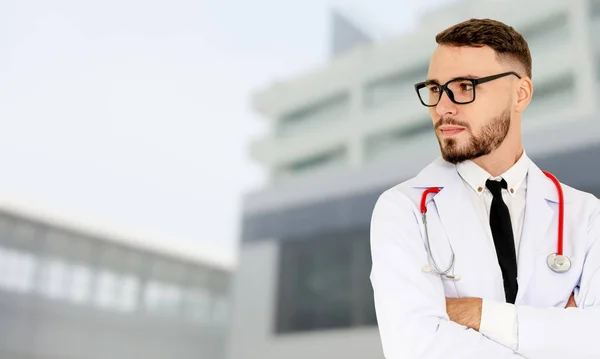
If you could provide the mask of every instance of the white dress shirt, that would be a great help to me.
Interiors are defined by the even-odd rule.
[[[524,220],[526,196],[527,175],[529,160],[524,151],[522,156],[509,170],[497,177],[492,176],[472,161],[463,162],[457,165],[457,170],[465,184],[469,188],[470,198],[480,216],[481,221],[488,234],[488,239],[493,243],[493,238],[489,222],[490,209],[493,196],[486,186],[486,181],[490,179],[499,181],[503,178],[507,183],[507,189],[502,189],[502,197],[509,210],[513,229],[517,259],[519,255],[519,246]],[[517,316],[516,307],[509,303],[502,303],[483,299],[482,304],[482,310],[480,328],[480,333],[500,343],[516,349],[518,339],[517,334]]]

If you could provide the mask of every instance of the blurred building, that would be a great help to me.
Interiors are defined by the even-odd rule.
[[[253,100],[254,107],[270,123],[271,133],[251,145],[252,157],[270,171],[270,185],[245,196],[244,204],[242,242],[236,279],[230,359],[255,358],[276,359],[382,358],[370,283],[369,225],[374,202],[383,191],[411,177],[440,154],[428,111],[419,101],[412,85],[426,78],[429,59],[435,47],[435,34],[449,26],[472,17],[491,17],[512,25],[527,38],[534,58],[533,69],[534,95],[524,117],[523,130],[527,154],[542,168],[552,172],[563,182],[600,196],[600,118],[598,111],[600,96],[600,0],[497,0],[493,1],[461,1],[424,16],[415,32],[375,44],[358,35],[354,49],[345,51],[318,70],[272,86],[256,94]],[[536,9],[532,11],[518,11],[514,9]]]
[[[0,205],[0,359],[43,359],[50,358],[79,359],[182,358],[225,359],[227,321],[229,316],[228,291],[232,264],[208,255],[195,246],[174,243],[167,240],[113,232],[108,228],[92,227],[82,222],[56,216],[1,200]]]

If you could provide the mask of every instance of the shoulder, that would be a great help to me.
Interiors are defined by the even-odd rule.
[[[378,212],[383,208],[388,208],[395,207],[406,211],[410,209],[415,213],[419,213],[419,206],[422,194],[426,188],[443,186],[445,180],[451,172],[448,171],[454,168],[454,167],[441,159],[442,158],[438,158],[422,169],[418,174],[383,191],[379,196],[375,204],[374,213]]]
[[[592,210],[597,209],[600,205],[600,201],[594,194],[584,191],[575,188],[566,184],[561,183],[564,199],[566,204],[571,204],[584,210]]]
[[[561,183],[565,200],[570,203],[576,203],[582,205],[590,204],[594,205],[598,204],[599,200],[594,194],[580,190],[566,184]]]
[[[410,186],[410,180],[408,180],[387,189],[382,193],[378,197],[373,210],[373,217],[380,215],[385,211],[398,211],[406,213],[417,210],[417,197],[418,195],[416,189]]]
[[[587,218],[590,223],[600,222],[600,200],[594,194],[580,190],[565,184],[561,183],[565,202],[565,206],[570,205],[571,211],[575,211],[580,218]]]

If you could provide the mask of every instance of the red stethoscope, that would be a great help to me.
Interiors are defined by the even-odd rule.
[[[564,201],[562,187],[557,178],[549,172],[542,171],[555,185],[558,193],[559,215],[558,222],[557,245],[557,251],[548,255],[547,259],[547,263],[550,269],[558,273],[563,273],[568,271],[571,266],[571,262],[569,258],[563,254],[563,239],[564,217]],[[429,261],[429,265],[427,265],[422,269],[427,272],[432,272],[446,277],[450,279],[459,280],[460,276],[449,273],[453,270],[455,262],[455,255],[451,246],[450,248],[452,253],[450,266],[444,270],[440,269],[433,257],[431,252],[426,217],[427,208],[426,206],[427,196],[432,193],[437,193],[441,190],[436,187],[425,189],[422,195],[420,205],[420,209],[425,230],[425,237],[427,244],[427,249]]]

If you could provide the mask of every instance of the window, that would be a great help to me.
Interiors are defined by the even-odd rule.
[[[0,247],[0,290],[5,290],[15,292],[25,293],[33,290],[36,266],[36,261],[34,256],[28,253],[22,251],[10,249],[4,247]]]
[[[76,303],[82,303],[86,302],[90,299],[91,289],[91,284],[92,274],[91,270],[86,267],[82,265],[72,265],[70,269],[70,279],[68,283],[66,297],[70,301]]]
[[[544,51],[547,49],[554,49],[562,44],[567,42],[570,36],[568,24],[568,15],[565,11],[560,13],[552,15],[521,30],[521,33],[528,43],[533,57],[535,58],[536,53]]]
[[[38,292],[47,298],[61,300],[76,304],[82,304],[97,303],[94,295],[94,285],[98,284],[95,280],[95,273],[89,266],[94,248],[89,240],[58,229],[52,228],[42,233],[45,243],[43,250],[44,257],[41,263],[37,281]],[[101,279],[100,284],[104,285]],[[21,233],[25,233],[22,229]]]
[[[96,305],[102,308],[128,312],[132,311],[136,308],[139,285],[139,280],[131,275],[121,275],[104,270],[98,273],[96,281],[95,301]]]
[[[365,154],[368,159],[374,159],[380,156],[390,154],[399,149],[403,142],[407,141],[425,134],[433,134],[432,121],[428,117],[422,119],[416,123],[409,126],[402,127],[397,129],[378,134],[371,135],[366,139],[365,148]]]
[[[45,260],[40,272],[40,280],[39,287],[40,293],[49,298],[53,299],[57,299],[65,297],[67,290],[67,266],[61,259],[55,258],[52,258]]]
[[[370,253],[368,249],[368,230],[362,230],[354,233],[342,233],[316,236],[312,238],[288,239],[282,243],[280,262],[279,295],[276,331],[280,333],[335,328],[341,328],[374,324],[370,284],[368,277],[370,272]]]
[[[209,291],[203,288],[190,288],[185,293],[183,299],[183,317],[191,321],[206,323],[210,321],[211,312],[210,303],[210,296]]]
[[[425,80],[428,72],[428,64],[424,64],[407,71],[390,75],[376,80],[368,84],[365,89],[364,98],[364,105],[369,108],[376,108],[393,102],[400,101],[403,97],[412,96],[418,101],[416,92],[414,90],[414,84]]]
[[[600,18],[600,0],[592,0],[590,3],[590,14],[592,18]]]
[[[118,280],[116,274],[106,271],[102,271],[97,274],[96,280],[96,287],[94,300],[96,305],[102,308],[109,308],[114,307],[114,302],[116,301],[117,291],[117,284]]]
[[[140,271],[142,256],[138,253],[116,245],[106,243],[96,250],[99,252],[98,261],[99,270],[94,281],[94,303],[99,307],[104,309],[125,312],[132,312],[138,309],[138,299],[141,288],[141,282],[137,275]],[[89,246],[80,247],[81,254],[86,254]]]
[[[179,307],[182,295],[180,288],[174,285],[155,281],[152,281],[147,284],[144,295],[144,299],[145,307],[149,313],[162,315],[175,316],[179,313]]]
[[[140,285],[138,279],[130,275],[128,275],[121,278],[121,283],[119,299],[117,309],[126,312],[131,312],[135,310],[137,306],[138,298],[138,293]]]
[[[575,95],[575,84],[573,76],[571,73],[562,75],[541,84],[534,88],[533,96],[526,113],[531,116],[544,115],[551,114],[555,111],[576,106],[577,105]]]
[[[342,120],[346,118],[349,112],[350,106],[350,95],[345,93],[335,95],[320,102],[298,110],[289,114],[283,116],[278,122],[276,130],[277,134],[284,136],[297,134],[314,128],[324,123],[329,122]]]
[[[309,172],[332,168],[345,164],[347,157],[347,152],[345,147],[338,147],[338,148],[312,156],[296,161],[284,166],[284,172],[296,174]]]

